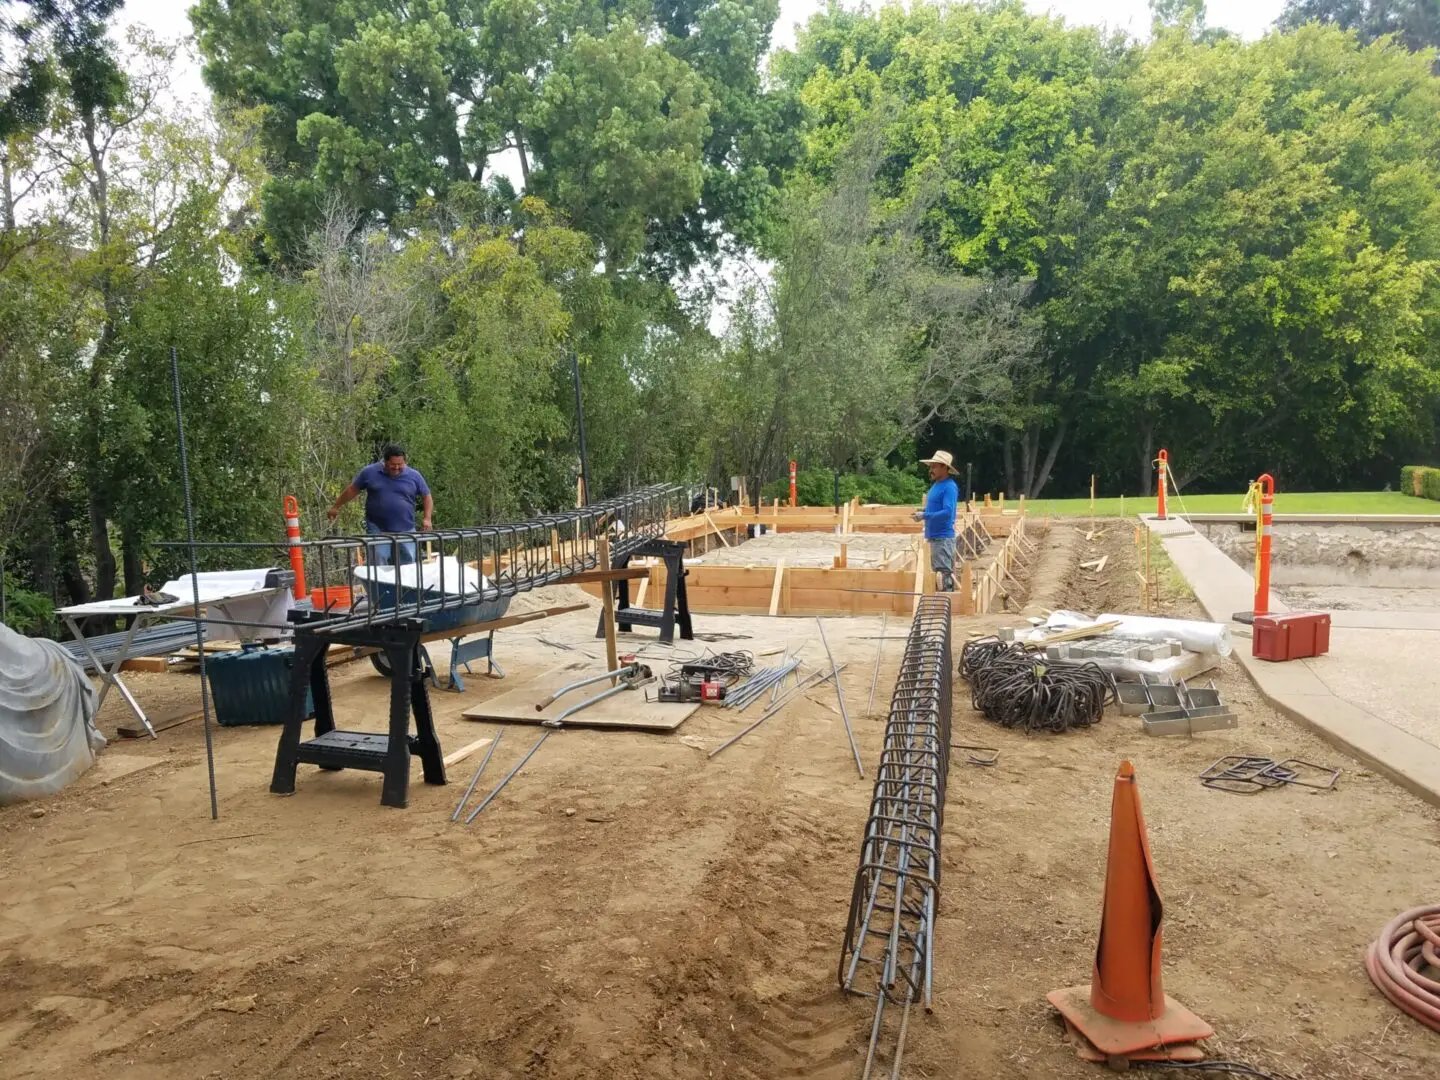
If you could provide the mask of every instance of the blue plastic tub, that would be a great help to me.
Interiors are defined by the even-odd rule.
[[[502,618],[508,610],[511,597],[505,596],[490,600],[484,600],[463,604],[457,607],[429,614],[424,619],[425,632],[443,631],[481,622],[486,622]],[[363,582],[371,606],[378,612],[394,610],[396,586],[383,582]],[[400,603],[402,607],[417,604],[417,590],[412,588],[402,588]]]
[[[247,647],[240,651],[218,653],[207,657],[207,674],[217,722],[223,726],[272,725],[284,723],[289,693],[290,675],[294,660],[294,648],[266,648]],[[306,697],[306,717],[314,714],[313,699],[307,686]]]

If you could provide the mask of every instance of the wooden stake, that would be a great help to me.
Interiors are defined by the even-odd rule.
[[[732,546],[721,531],[718,526],[708,512],[704,514],[706,521],[720,538],[725,547],[728,548]]]
[[[778,615],[781,599],[781,593],[784,576],[784,557],[777,560],[771,594],[768,613],[772,617]]]
[[[616,634],[614,584],[606,581],[602,586],[603,618],[608,670],[615,671],[619,668]],[[609,571],[611,567],[610,545],[608,536],[601,536],[597,542],[597,552],[599,567],[602,571]],[[611,681],[612,686],[617,683],[613,677]]]

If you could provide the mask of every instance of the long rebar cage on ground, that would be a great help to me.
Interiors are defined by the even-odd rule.
[[[933,937],[941,871],[940,848],[949,757],[952,679],[950,598],[942,596],[921,597],[906,644],[886,726],[884,744],[861,848],[838,973],[843,990],[877,1000],[863,1076],[871,1076],[877,1061],[887,1003],[901,1007],[890,1076],[899,1077],[911,1006],[918,1001],[932,1008]]]

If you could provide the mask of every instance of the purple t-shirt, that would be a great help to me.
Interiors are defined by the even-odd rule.
[[[355,489],[366,492],[365,519],[381,532],[408,532],[416,530],[415,507],[417,499],[430,493],[423,476],[415,469],[407,465],[397,477],[391,477],[385,471],[383,463],[375,462],[362,469],[353,481]]]

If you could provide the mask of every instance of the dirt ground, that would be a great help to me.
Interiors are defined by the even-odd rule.
[[[294,797],[267,793],[277,731],[222,728],[215,733],[220,821],[209,820],[203,734],[198,722],[109,749],[100,767],[54,801],[0,810],[0,1076],[120,1080],[387,1078],[579,1079],[857,1077],[872,1010],[836,990],[835,970],[871,784],[857,777],[831,693],[815,692],[710,761],[703,751],[743,725],[730,711],[705,708],[672,736],[566,730],[554,735],[497,801],[468,827],[448,820],[477,759],[456,765],[446,788],[424,786],[415,767],[409,809],[382,809],[376,774],[303,770]],[[1135,761],[1165,908],[1165,988],[1216,1027],[1215,1053],[1302,1078],[1415,1078],[1440,1076],[1440,1039],[1384,1002],[1363,974],[1366,943],[1399,910],[1437,899],[1440,829],[1435,812],[1269,711],[1232,661],[1217,681],[1242,716],[1239,729],[1180,740],[1146,738],[1135,719],[1113,715],[1081,734],[1028,738],[997,729],[971,713],[963,684],[956,683],[955,741],[1001,747],[994,768],[952,765],[944,842],[946,873],[937,928],[936,1010],[911,1022],[906,1077],[1098,1077],[1064,1046],[1044,993],[1088,979],[1098,925],[1112,778],[1123,757]],[[1067,526],[1051,531],[1031,585],[1032,605],[1116,610],[1135,607],[1131,528],[1116,522],[1091,546]],[[873,768],[906,626],[877,619],[826,620],[864,761]],[[497,635],[506,680],[471,679],[467,694],[434,693],[442,744],[449,750],[496,728],[459,719],[462,709],[574,656],[539,639],[594,648],[594,614],[581,613]],[[1204,789],[1194,776],[1215,757],[1240,750],[1335,763],[1345,770],[1336,791],[1278,790],[1247,798]],[[743,636],[713,648],[798,649],[812,665],[824,660],[813,620],[703,616],[698,631]],[[381,727],[386,688],[363,662],[335,671],[341,726]],[[196,694],[193,675],[135,676],[137,696],[158,709]],[[509,729],[488,770],[495,779],[516,762],[538,729]],[[865,716],[874,656],[884,646],[875,716]],[[956,620],[956,650],[972,630],[1014,619]],[[1075,563],[1110,553],[1103,580]],[[1194,604],[1170,590],[1164,606],[1189,615]],[[123,715],[108,701],[103,726],[109,734]]]

